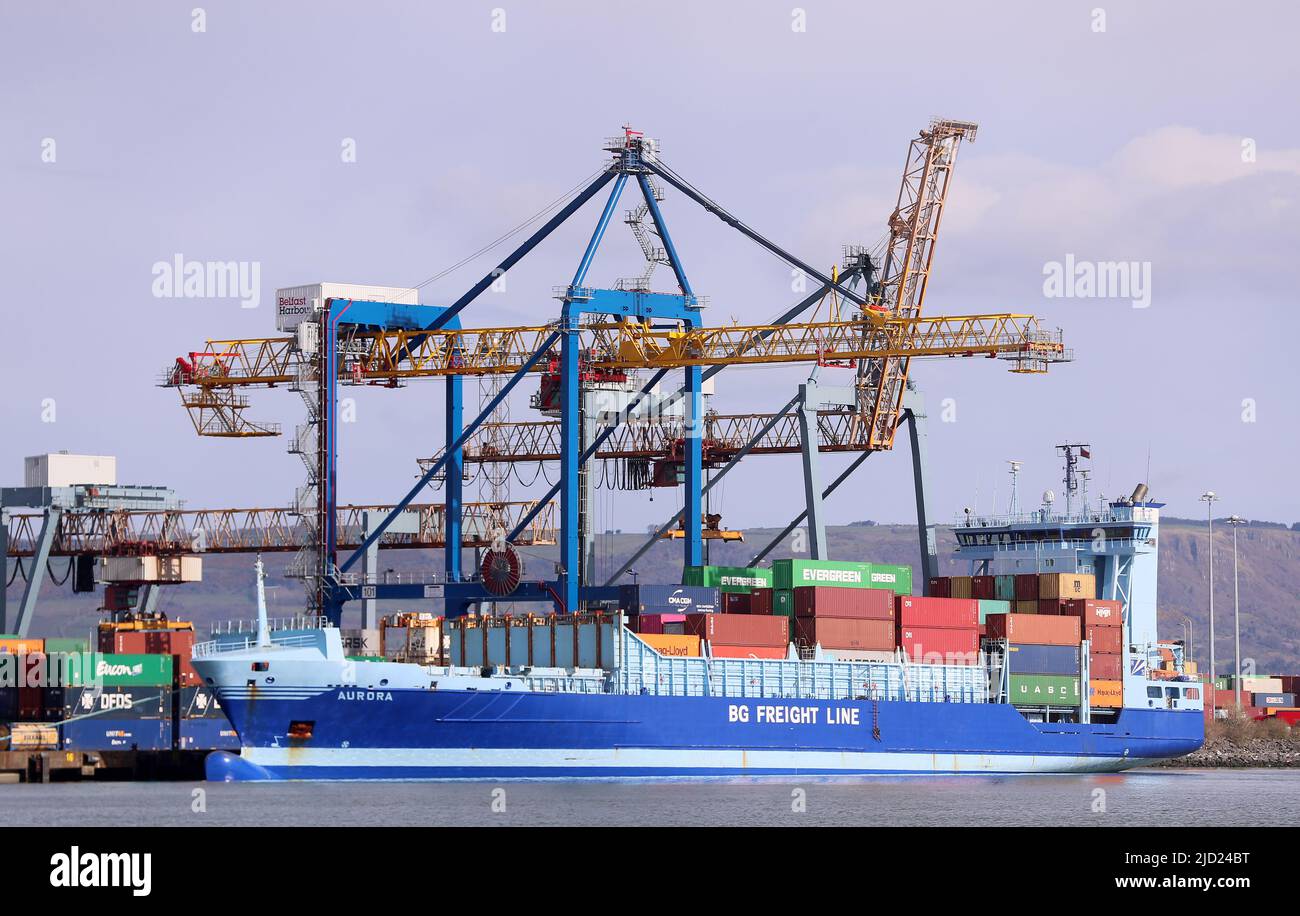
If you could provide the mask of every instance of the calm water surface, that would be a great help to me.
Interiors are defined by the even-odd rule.
[[[545,783],[541,782],[208,784],[204,783],[76,783],[41,785],[0,785],[0,825],[258,825],[281,826],[419,825],[678,825],[682,826],[739,825],[810,826],[833,825],[1077,825],[1081,826],[1300,825],[1300,770],[1179,770],[1153,769],[1106,776],[894,778],[860,781],[645,782]],[[193,812],[194,791],[204,789],[206,812]]]

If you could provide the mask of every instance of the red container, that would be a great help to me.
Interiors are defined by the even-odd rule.
[[[1123,652],[1123,632],[1122,627],[1105,626],[1095,626],[1089,625],[1086,631],[1092,654],[1118,654]]]
[[[822,617],[893,620],[894,615],[894,593],[885,589],[806,586],[793,589],[795,613],[797,617]]]
[[[751,602],[749,593],[721,593],[723,613],[740,614],[751,614]]]
[[[1122,628],[1122,602],[1093,599],[1065,599],[1062,603],[1059,613],[1063,615],[1079,617],[1087,628],[1102,627],[1111,627]]]
[[[1065,604],[1065,600],[1061,599],[1054,599],[1040,598],[1038,601],[1038,613],[1042,615],[1057,615],[1061,614]]]
[[[979,608],[977,599],[964,599],[904,596],[898,596],[896,600],[898,625],[931,628],[961,628],[975,631],[979,624]]]
[[[789,619],[783,616],[713,613],[685,614],[685,632],[706,639],[712,644],[739,646],[763,646],[785,648],[789,642]]]
[[[906,651],[910,661],[914,663],[937,664],[975,664],[978,658],[979,636],[976,628],[964,629],[949,627],[934,628],[901,626],[899,630],[899,647]]]
[[[1019,574],[1015,576],[1015,596],[1016,600],[1038,600],[1038,586],[1039,582],[1037,574]]]
[[[971,597],[975,599],[996,600],[995,580],[995,576],[972,576]]]
[[[638,633],[657,635],[672,634],[680,634],[684,632],[685,615],[676,613],[665,613],[663,614],[643,614],[638,616],[636,629]]]
[[[98,634],[99,651],[109,654],[168,654],[173,656],[179,685],[183,687],[197,686],[203,682],[191,665],[192,650],[195,639],[194,630],[170,629],[148,630],[117,630],[101,629]]]
[[[950,577],[931,577],[929,581],[928,597],[950,597],[951,593]]]
[[[783,659],[787,657],[788,648],[770,646],[741,646],[717,644],[710,644],[711,655],[716,658],[736,658]]]
[[[895,646],[894,623],[888,620],[824,617],[795,618],[796,637],[798,642],[804,645],[819,644],[826,649],[852,649],[892,651]]]
[[[1220,708],[1230,708],[1236,705],[1236,695],[1234,690],[1215,689],[1214,694],[1213,706]],[[1251,694],[1247,691],[1242,691],[1242,701],[1243,705],[1249,705],[1251,701]]]
[[[1053,615],[1011,613],[1007,614],[989,614],[986,618],[987,631],[990,638],[1004,638],[1016,643],[1051,645],[1079,645],[1081,641],[1081,627],[1079,618]]]
[[[1279,678],[1282,682],[1283,692],[1292,693],[1300,693],[1300,676],[1291,675],[1287,676],[1282,676]]]
[[[773,593],[771,589],[757,589],[750,593],[749,597],[750,601],[750,614],[757,614],[770,615],[772,612]]]
[[[1123,656],[1118,654],[1098,653],[1094,652],[1089,655],[1090,677],[1095,680],[1102,680],[1119,681],[1123,679]]]

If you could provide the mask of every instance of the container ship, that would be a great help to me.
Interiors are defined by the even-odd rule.
[[[766,568],[687,567],[681,585],[636,585],[620,588],[618,599],[571,614],[448,617],[411,612],[382,620],[376,656],[349,655],[343,630],[316,619],[276,626],[266,618],[259,563],[259,621],[244,632],[226,632],[194,647],[192,666],[217,696],[239,735],[239,753],[216,751],[206,761],[213,780],[336,779],[837,777],[882,774],[1009,774],[1113,772],[1189,753],[1204,743],[1203,688],[1179,643],[1159,643],[1154,628],[1159,509],[1140,486],[1133,496],[1082,511],[966,519],[956,527],[958,560],[970,562],[971,576],[933,577],[913,596],[912,568],[863,562],[783,559]]]

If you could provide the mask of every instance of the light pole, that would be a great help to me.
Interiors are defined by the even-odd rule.
[[[1240,632],[1237,545],[1237,528],[1246,523],[1246,519],[1233,514],[1227,519],[1227,523],[1232,526],[1233,536],[1234,582],[1234,660],[1235,667],[1234,674],[1235,702],[1239,711],[1242,707],[1241,694],[1241,673]]]
[[[1192,623],[1190,619],[1187,615],[1183,615],[1182,627],[1184,633],[1185,661],[1193,661],[1192,640]]]
[[[1215,646],[1214,595],[1213,531],[1212,522],[1212,505],[1218,498],[1214,491],[1207,491],[1200,496],[1200,500],[1207,502],[1208,542],[1209,580],[1209,652],[1210,674],[1212,682],[1217,676]]]

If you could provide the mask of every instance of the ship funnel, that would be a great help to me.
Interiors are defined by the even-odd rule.
[[[267,647],[271,645],[265,593],[264,576],[264,565],[259,553],[255,564],[256,576],[257,620],[257,646],[262,647]]]
[[[1139,483],[1135,488],[1130,498],[1130,502],[1136,504],[1144,502],[1149,492],[1148,486],[1144,483]]]

